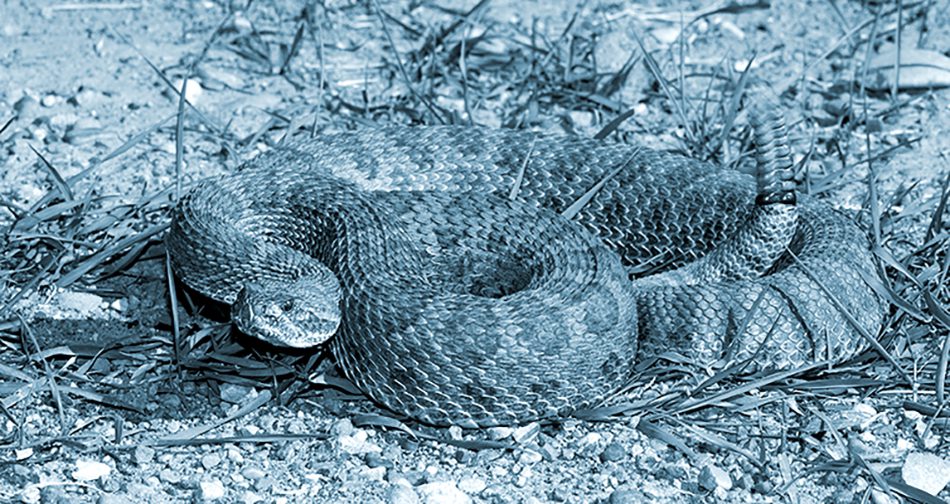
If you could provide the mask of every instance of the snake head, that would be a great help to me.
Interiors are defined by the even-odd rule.
[[[335,334],[341,320],[340,304],[341,290],[335,275],[306,276],[295,280],[261,280],[246,283],[239,293],[232,307],[232,320],[241,331],[248,335],[277,346],[297,348],[309,348],[322,344]]]

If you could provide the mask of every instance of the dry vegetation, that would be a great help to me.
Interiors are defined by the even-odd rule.
[[[484,501],[670,499],[898,501],[942,502],[901,479],[908,452],[932,452],[950,465],[950,392],[947,388],[950,318],[950,165],[936,132],[946,127],[948,67],[930,47],[947,46],[945,2],[812,1],[808,8],[831,15],[810,24],[793,20],[795,8],[759,0],[635,7],[625,2],[566,4],[557,16],[537,4],[481,1],[461,9],[448,2],[371,2],[243,2],[180,9],[192,36],[183,57],[170,59],[123,26],[107,26],[108,39],[132,53],[123,60],[165,96],[150,122],[138,121],[115,142],[96,137],[109,127],[35,120],[47,106],[9,95],[0,107],[0,144],[10,155],[6,169],[27,172],[46,193],[26,198],[7,178],[0,188],[0,361],[3,450],[0,497],[34,502],[39,496],[88,499],[135,494],[134,484],[161,470],[143,448],[198,459],[212,447],[260,446],[265,458],[289,445],[296,455],[274,456],[274,471],[290,482],[311,471],[322,474],[321,488],[289,500],[354,498],[398,500],[400,467],[429,459],[454,481],[468,469],[490,485],[469,496]],[[689,362],[673,353],[643,364],[627,391],[605,407],[535,427],[535,433],[441,430],[400,420],[359,398],[353,386],[336,377],[326,356],[263,349],[236,335],[214,313],[210,323],[185,291],[169,288],[162,239],[169,209],[188,182],[297,136],[389,123],[482,125],[555,131],[649,144],[741,168],[747,150],[746,104],[766,95],[778,97],[790,122],[805,189],[849,213],[866,229],[883,279],[875,288],[892,303],[878,346],[845,363],[743,376],[739,366]],[[369,430],[389,463],[386,481],[353,486],[337,469],[300,471],[279,462]],[[121,325],[101,324],[98,339],[89,340],[89,325],[56,322],[69,307],[60,292],[92,293],[111,305]],[[376,467],[369,456],[332,445],[324,462],[354,471]],[[265,92],[278,96],[248,117],[230,113],[228,101],[213,96],[249,96]],[[214,496],[202,485],[158,478],[167,490],[153,499]],[[103,479],[70,476],[74,461],[91,457],[119,470]],[[121,186],[134,178],[107,174],[133,171],[142,159],[163,167],[150,183]],[[85,166],[62,168],[63,145],[92,152]],[[269,429],[234,427],[262,415],[277,417]],[[208,477],[240,468],[233,458],[205,469]],[[431,474],[423,483],[406,476],[410,490],[431,499],[421,486],[444,480]],[[673,493],[648,493],[644,478],[677,488]],[[515,468],[535,467],[535,479],[519,486]],[[652,464],[635,445],[665,446]],[[628,454],[618,464],[604,448],[616,443]],[[817,27],[817,32],[783,33],[782,26]],[[725,472],[731,488],[707,476],[712,470]],[[227,390],[245,391],[228,410]],[[51,4],[54,19],[74,4]],[[513,476],[491,473],[492,464],[502,464]],[[899,40],[902,59],[886,56]],[[227,498],[248,501],[247,493],[233,490]],[[271,492],[250,484],[247,490],[267,497]],[[296,410],[318,418],[300,422]],[[598,471],[615,478],[602,484]]]

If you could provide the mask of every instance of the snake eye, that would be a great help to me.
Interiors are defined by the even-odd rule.
[[[280,307],[283,312],[288,312],[294,309],[295,304],[293,299],[290,299],[283,301]]]

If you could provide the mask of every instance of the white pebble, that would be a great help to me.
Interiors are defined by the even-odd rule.
[[[54,94],[50,94],[43,96],[40,102],[44,107],[52,107],[62,102],[62,98]]]
[[[455,483],[449,481],[428,483],[418,487],[418,491],[423,497],[425,504],[469,504],[473,501],[467,494],[458,489]]]
[[[220,499],[225,496],[225,489],[222,482],[217,479],[212,479],[210,480],[204,480],[200,482],[200,498],[205,501],[210,501]]]
[[[480,494],[487,486],[485,481],[476,477],[472,477],[470,478],[464,478],[459,481],[458,486],[459,489],[468,494]]]
[[[934,454],[925,452],[914,452],[907,455],[901,471],[903,481],[936,497],[950,482],[950,462]]]
[[[80,481],[89,481],[99,479],[110,474],[111,470],[111,467],[101,462],[79,459],[76,463],[76,469],[72,474],[73,479]]]

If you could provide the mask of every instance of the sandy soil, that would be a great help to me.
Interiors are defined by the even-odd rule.
[[[937,499],[907,485],[929,487],[943,499],[950,497],[950,423],[936,396],[939,349],[946,335],[947,216],[934,220],[950,165],[950,94],[940,90],[871,88],[867,101],[861,89],[864,64],[896,44],[898,16],[892,12],[873,23],[876,6],[838,0],[793,2],[598,2],[497,0],[463,17],[476,2],[379,2],[329,1],[308,6],[294,1],[76,2],[8,0],[0,4],[0,315],[0,402],[3,406],[0,499],[23,502],[611,502],[890,502]],[[179,185],[228,170],[291,136],[382,124],[433,122],[421,95],[450,120],[591,136],[625,110],[635,111],[613,136],[732,164],[740,144],[740,125],[723,135],[724,109],[751,60],[750,95],[780,94],[811,189],[871,230],[868,156],[880,206],[883,248],[908,274],[890,264],[889,277],[908,305],[896,310],[882,341],[912,378],[908,384],[874,352],[832,370],[753,383],[732,380],[696,390],[713,372],[674,363],[638,379],[613,415],[481,430],[437,429],[397,420],[342,384],[326,355],[284,354],[235,335],[217,311],[171,310],[161,237]],[[945,0],[904,4],[901,46],[945,57],[950,43],[950,10]],[[643,43],[683,102],[669,99],[646,63],[637,36]],[[176,167],[177,88],[187,80],[180,167]],[[679,408],[692,395],[719,398],[686,413]],[[903,75],[941,82],[942,73],[917,67]],[[700,116],[706,92],[709,119]],[[934,307],[920,293],[932,291]]]

